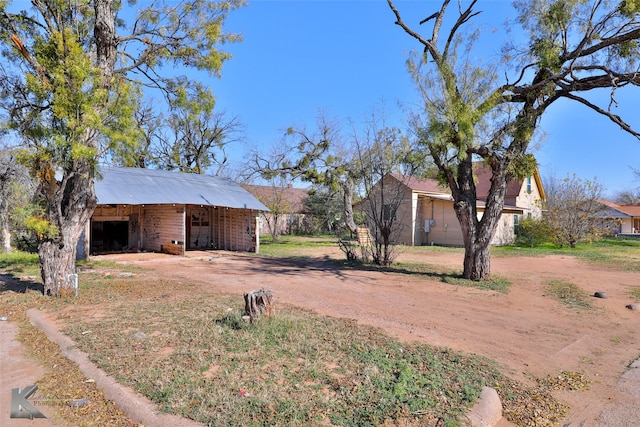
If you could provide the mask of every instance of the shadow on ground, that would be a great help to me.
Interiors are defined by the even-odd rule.
[[[29,280],[22,280],[12,274],[0,274],[0,293],[9,292],[21,293],[25,293],[32,290],[37,292],[43,293],[44,289],[43,285],[39,283]]]

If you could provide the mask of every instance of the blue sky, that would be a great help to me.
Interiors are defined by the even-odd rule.
[[[226,23],[226,30],[242,33],[244,41],[224,47],[234,56],[224,66],[221,79],[209,82],[217,98],[217,108],[238,117],[244,126],[247,144],[267,151],[280,142],[284,129],[293,125],[313,129],[320,111],[341,120],[361,120],[384,102],[388,122],[404,128],[406,111],[417,107],[417,97],[405,67],[405,61],[410,50],[419,48],[418,44],[394,24],[394,17],[385,0],[321,1],[294,1],[254,0],[244,7],[231,13]],[[582,106],[563,102],[551,107],[542,121],[542,128],[546,135],[541,148],[535,152],[543,177],[552,174],[560,178],[573,173],[584,179],[596,178],[611,193],[618,190],[640,187],[630,167],[640,167],[640,142],[620,130],[613,124]],[[506,1],[480,1],[477,9],[485,11],[473,21],[481,25],[485,34],[499,39],[506,34],[503,24],[510,12],[511,4]],[[396,5],[407,22],[417,28],[417,22],[437,10],[440,1],[397,1]],[[623,90],[618,93],[619,107],[617,113],[640,128],[637,105],[638,90],[628,91]],[[499,55],[499,43],[485,44],[478,56],[488,60]],[[233,160],[240,160],[246,147],[236,146]],[[456,2],[451,3],[451,12],[456,8]],[[609,94],[602,94],[605,103]]]

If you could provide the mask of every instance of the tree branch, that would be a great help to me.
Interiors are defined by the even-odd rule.
[[[609,111],[605,110],[583,98],[575,95],[571,92],[562,94],[562,98],[563,97],[579,102],[600,114],[610,119],[614,123],[620,126],[620,128],[632,135],[638,139],[640,139],[640,132],[636,131],[627,123],[619,116],[614,114]]]

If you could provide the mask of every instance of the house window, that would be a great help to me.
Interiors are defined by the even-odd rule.
[[[517,235],[518,235],[519,227],[519,217],[518,215],[514,215],[514,234]]]
[[[531,177],[528,177],[527,180],[527,193],[531,193],[532,191],[532,184]]]

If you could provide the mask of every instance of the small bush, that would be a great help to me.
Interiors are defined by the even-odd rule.
[[[516,238],[516,243],[520,245],[533,247],[546,242],[551,241],[553,237],[551,229],[545,221],[541,219],[525,218],[520,223],[518,226],[518,230]]]

